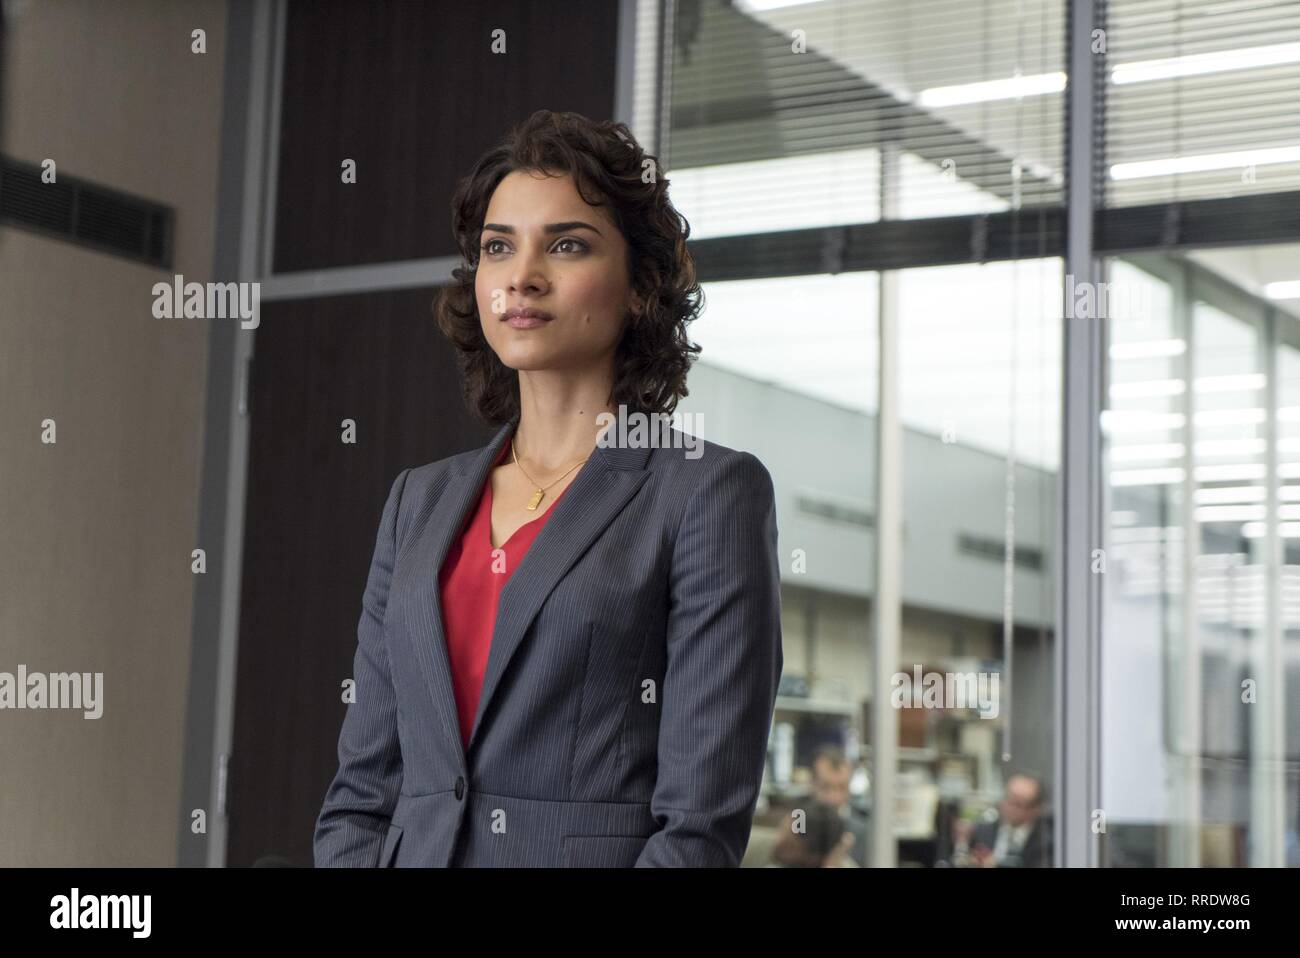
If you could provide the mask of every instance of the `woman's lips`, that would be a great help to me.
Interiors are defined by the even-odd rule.
[[[551,314],[541,309],[534,307],[523,307],[515,306],[506,311],[502,318],[507,323],[514,329],[533,329],[541,326],[553,319]]]
[[[547,324],[551,320],[531,315],[514,315],[506,318],[506,323],[513,328],[518,329],[533,329]]]

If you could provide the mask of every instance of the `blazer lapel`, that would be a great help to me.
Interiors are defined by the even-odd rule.
[[[418,516],[409,533],[407,548],[411,550],[411,567],[414,571],[415,614],[407,626],[425,684],[429,690],[446,739],[452,744],[463,773],[466,767],[450,670],[441,605],[439,574],[449,549],[477,504],[479,492],[495,457],[514,430],[517,419],[503,425],[489,443],[457,468],[449,469],[441,492],[437,493],[432,509],[423,520]]]
[[[470,749],[474,747],[484,714],[511,659],[548,595],[581,555],[617,515],[644,482],[649,448],[620,448],[597,446],[573,479],[501,593],[485,676],[470,740]],[[449,470],[444,487],[423,524],[417,519],[410,531],[415,543],[406,546],[412,551],[411,568],[417,570],[415,585],[418,620],[409,624],[415,654],[444,731],[466,768],[449,665],[438,578],[445,557],[474,509],[498,453],[513,434],[518,422],[517,416],[500,428],[491,441],[457,469]]]
[[[512,574],[500,596],[484,681],[469,742],[472,751],[482,726],[482,719],[516,650],[547,597],[576,561],[614,519],[649,476],[645,468],[650,448],[616,448],[597,445],[551,512],[537,536]]]

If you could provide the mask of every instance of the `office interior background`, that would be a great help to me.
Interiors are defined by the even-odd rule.
[[[703,349],[681,406],[707,439],[755,453],[771,471],[778,498],[785,668],[746,866],[767,867],[791,812],[813,792],[813,755],[829,744],[845,753],[856,865],[958,865],[964,834],[995,819],[1013,773],[1041,781],[1056,866],[1297,866],[1300,847],[1300,4],[1278,0],[677,0],[401,2],[5,0],[0,55],[0,533],[0,667],[105,673],[104,716],[12,711],[0,717],[0,865],[248,865],[272,855],[310,865],[312,823],[331,775],[371,543],[387,489],[399,470],[482,445],[491,433],[463,408],[451,349],[434,328],[428,304],[456,264],[448,203],[457,178],[515,123],[541,107],[624,121],[667,171],[675,204],[687,219],[707,305],[690,332]],[[261,283],[261,324],[153,317],[151,287],[174,278]],[[998,676],[999,709],[892,707],[891,676],[914,671]],[[358,444],[338,443],[340,419],[358,423]],[[340,184],[341,160],[356,160],[357,182]],[[44,419],[59,424],[57,444],[39,442]]]

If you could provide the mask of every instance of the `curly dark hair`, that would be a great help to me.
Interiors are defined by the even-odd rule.
[[[703,298],[687,243],[691,226],[672,204],[658,159],[644,151],[623,122],[594,121],[578,113],[539,110],[513,129],[503,143],[486,152],[458,184],[452,200],[453,233],[465,265],[453,269],[453,283],[440,289],[432,307],[439,327],[455,347],[467,406],[489,423],[500,424],[519,414],[518,372],[504,365],[484,338],[476,303],[475,284],[483,223],[492,193],[507,174],[519,170],[572,176],[580,196],[593,207],[607,205],[609,214],[627,242],[630,284],[645,305],[641,313],[630,312],[616,351],[610,404],[638,412],[671,414],[680,398],[687,395],[686,377],[700,347],[690,342],[685,328],[703,308]]]

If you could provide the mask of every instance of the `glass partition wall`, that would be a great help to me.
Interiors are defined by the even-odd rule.
[[[772,473],[778,496],[785,660],[762,796],[745,865],[791,864],[781,847],[801,820],[841,861],[890,866],[1059,865],[1064,815],[1054,778],[1062,756],[1061,684],[1085,681],[1062,668],[1068,643],[1096,649],[1099,700],[1084,718],[1098,745],[1086,771],[1101,806],[1079,822],[1101,865],[1297,864],[1300,605],[1300,361],[1286,281],[1300,282],[1300,258],[1277,246],[1262,270],[1246,251],[1299,238],[1300,115],[1286,107],[1300,81],[1300,12],[1274,0],[1239,7],[1209,0],[949,0],[822,2],[640,0],[660,44],[641,39],[642,137],[655,144],[691,233],[706,304],[690,335],[704,347],[680,410],[704,437],[756,453]],[[1064,422],[1070,323],[1100,323],[1104,385],[1089,415],[1100,426],[1100,466],[1087,477],[1099,541],[1063,543]],[[1062,630],[1062,550],[1085,551],[1102,615],[1073,634]],[[1070,217],[1094,217],[1095,282],[1078,282],[1064,265]],[[1091,210],[1066,208],[1070,144],[1086,139]],[[1068,116],[1069,70],[1084,62],[1097,74],[1091,115]]]
[[[1294,746],[1297,731],[1295,643],[1298,609],[1293,583],[1300,552],[1295,523],[1300,473],[1296,468],[1294,359],[1298,325],[1294,315],[1250,291],[1265,284],[1231,275],[1231,260],[1209,250],[1195,259],[1148,256],[1112,260],[1109,273],[1116,285],[1129,284],[1137,310],[1110,323],[1108,404],[1103,416],[1108,472],[1102,778],[1108,823],[1104,846],[1110,865],[1193,866],[1282,865],[1293,840],[1297,791]]]

